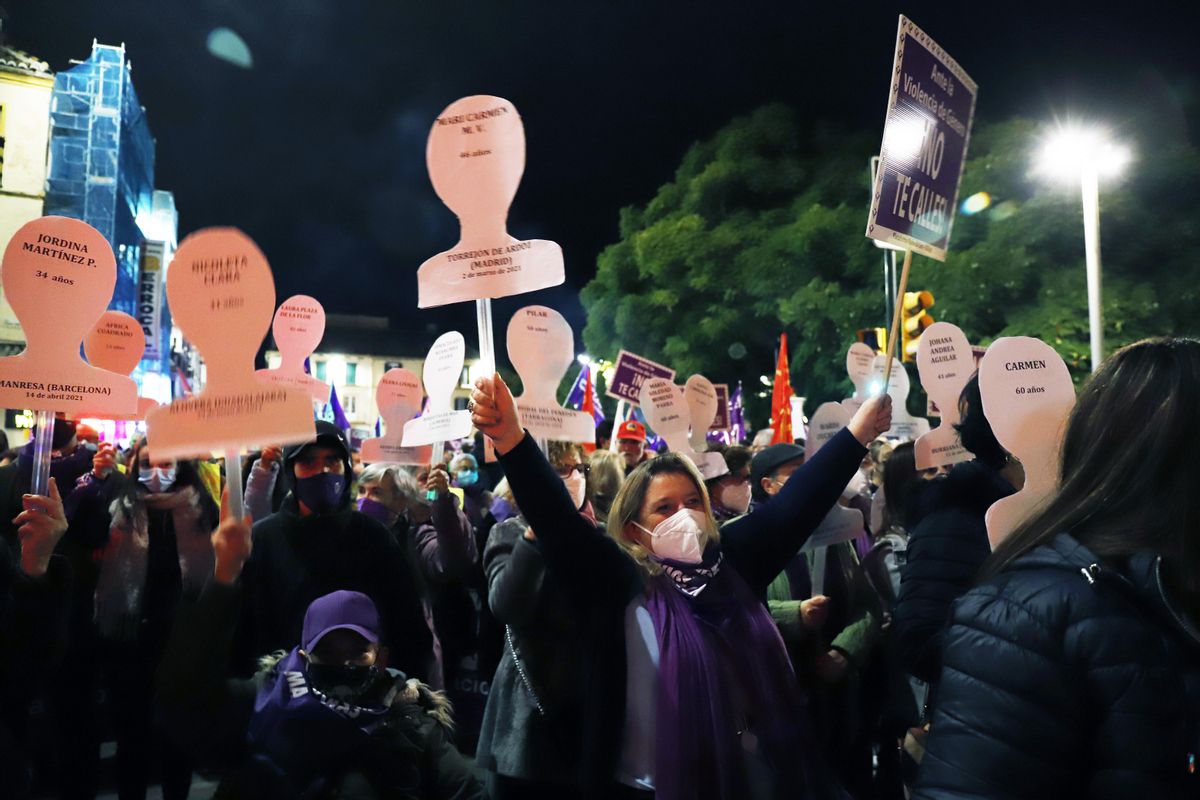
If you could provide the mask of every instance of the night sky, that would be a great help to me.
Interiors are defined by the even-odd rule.
[[[89,56],[92,39],[127,46],[135,84],[157,142],[157,185],[175,192],[182,234],[209,225],[237,225],[255,238],[273,264],[279,300],[295,293],[312,294],[331,312],[389,315],[397,328],[422,334],[457,326],[474,342],[471,304],[419,312],[416,307],[416,267],[457,240],[457,221],[435,196],[424,169],[425,140],[434,117],[458,96],[486,93],[511,99],[525,120],[528,166],[508,226],[516,237],[559,241],[567,259],[567,286],[500,302],[496,312],[499,332],[515,308],[536,301],[560,309],[580,329],[584,316],[576,294],[594,272],[597,253],[616,238],[619,208],[648,200],[674,170],[690,144],[765,102],[785,101],[814,121],[881,133],[898,14],[903,11],[947,49],[980,85],[978,118],[1102,116],[1136,146],[1138,130],[1147,126],[1191,136],[1196,119],[1200,4],[1142,2],[1110,15],[1101,4],[1035,3],[715,3],[648,0],[466,3],[394,0],[0,0],[8,12],[7,41],[61,69]],[[205,39],[217,27],[230,27],[246,41],[255,62],[249,71],[213,58]]]

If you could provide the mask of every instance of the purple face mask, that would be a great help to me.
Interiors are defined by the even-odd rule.
[[[340,504],[345,486],[345,477],[340,474],[323,472],[316,475],[296,480],[295,491],[298,500],[314,513],[319,514],[334,512]]]
[[[386,526],[390,525],[395,514],[390,508],[383,504],[367,497],[360,497],[356,506],[360,512],[380,522]]]

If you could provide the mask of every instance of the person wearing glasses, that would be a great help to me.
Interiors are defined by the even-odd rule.
[[[490,609],[503,628],[503,653],[489,692],[477,752],[477,763],[488,772],[492,800],[574,797],[577,793],[583,744],[579,722],[584,706],[579,676],[583,674],[581,628],[571,609],[570,595],[545,566],[536,536],[518,507],[518,514],[494,525],[482,554]],[[580,445],[552,440],[547,447],[547,457],[588,528],[600,536],[585,493],[587,468]]]

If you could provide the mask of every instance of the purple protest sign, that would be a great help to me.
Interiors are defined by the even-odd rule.
[[[616,363],[613,377],[609,384],[606,392],[607,396],[637,407],[642,385],[651,378],[663,378],[669,382],[674,382],[675,371],[669,368],[622,349]]]
[[[729,386],[726,384],[714,384],[714,387],[717,399],[717,412],[709,431],[726,431],[730,427],[729,410]]]
[[[905,16],[900,17],[885,128],[866,235],[870,238],[897,245],[943,262],[947,253],[975,107],[977,85],[947,53]]]

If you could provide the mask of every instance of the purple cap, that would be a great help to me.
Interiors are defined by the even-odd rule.
[[[377,610],[373,602],[367,595],[354,591],[340,590],[318,598],[311,603],[306,611],[301,640],[305,651],[311,653],[325,635],[334,630],[347,629],[357,632],[372,643],[379,643],[381,627]]]

